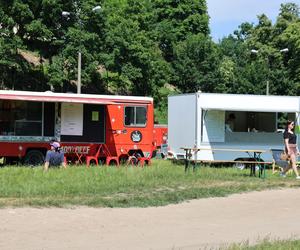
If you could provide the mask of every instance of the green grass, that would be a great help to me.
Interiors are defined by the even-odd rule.
[[[300,187],[300,182],[293,177],[281,178],[277,175],[273,175],[268,171],[266,180],[249,176],[249,169],[243,170],[232,168],[224,168],[198,167],[194,173],[191,168],[186,174],[183,165],[172,164],[170,161],[154,160],[152,165],[144,168],[136,167],[108,167],[104,166],[87,168],[83,166],[72,166],[66,169],[51,169],[44,174],[42,167],[33,168],[19,167],[6,167],[0,168],[0,207],[15,206],[70,206],[79,205],[109,207],[129,207],[136,206],[141,207],[166,205],[172,203],[178,203],[186,200],[209,197],[220,197],[235,193],[284,187]]]
[[[271,241],[267,239],[258,244],[251,246],[248,243],[234,244],[225,249],[228,250],[296,250],[300,249],[300,240],[279,240]]]

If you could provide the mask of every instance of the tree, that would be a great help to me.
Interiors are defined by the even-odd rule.
[[[289,25],[285,31],[281,34],[280,39],[280,40],[289,50],[288,54],[286,56],[284,67],[286,73],[285,76],[289,78],[289,85],[285,86],[290,88],[287,89],[293,94],[300,95],[300,20],[298,21],[293,23]]]
[[[223,39],[219,45],[224,56],[222,60],[220,68],[221,76],[220,83],[222,84],[220,90],[225,91],[229,89],[234,93],[246,93],[265,94],[265,87],[268,81],[270,84],[270,93],[278,95],[295,95],[299,80],[298,79],[299,57],[296,44],[300,41],[298,32],[299,28],[297,24],[299,21],[299,9],[297,5],[293,4],[281,4],[280,12],[274,26],[265,14],[258,16],[258,25],[251,25],[246,23],[239,26],[239,30],[235,31],[233,36]],[[228,83],[229,75],[234,82],[231,84]],[[283,48],[288,48],[288,53],[281,52]],[[250,53],[254,49],[259,52],[255,54]]]
[[[164,58],[170,63],[173,59],[174,46],[178,43],[185,40],[188,35],[195,34],[202,34],[208,37],[209,33],[209,29],[208,24],[209,18],[207,13],[207,9],[206,2],[202,0],[185,0],[181,1],[163,0],[153,0],[153,7],[156,17],[156,31],[159,43],[159,46],[163,53]]]
[[[175,49],[175,59],[172,64],[174,69],[174,85],[178,87],[182,92],[194,92],[199,90],[203,91],[210,92],[214,91],[217,77],[218,57],[218,52],[217,48],[209,38],[202,34],[192,35],[188,36],[186,40],[178,44]]]
[[[122,83],[119,82],[119,91],[130,93],[137,95],[153,95],[158,90],[155,90],[168,81],[169,66],[164,60],[155,40],[152,37],[152,30],[153,20],[150,14],[152,6],[145,1],[138,1],[132,0],[127,3],[107,17],[106,27],[107,33],[105,40],[106,53],[105,58],[109,59],[104,62],[107,70],[118,73],[119,79],[123,79]],[[112,10],[113,6],[109,8]]]

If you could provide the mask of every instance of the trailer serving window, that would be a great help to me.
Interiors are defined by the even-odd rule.
[[[40,102],[16,101],[0,100],[0,134],[6,136],[4,135],[11,136],[42,136],[42,105],[44,105]]]
[[[225,119],[226,123],[231,122],[231,132],[268,132],[272,133],[274,132],[281,131],[285,128],[285,124],[288,119],[295,120],[295,113],[287,113],[265,112],[255,112],[233,111],[226,111],[225,115]],[[234,120],[230,119],[230,117],[234,117]]]
[[[124,122],[125,126],[144,126],[146,125],[147,117],[147,108],[143,106],[127,106],[125,107],[125,111]]]

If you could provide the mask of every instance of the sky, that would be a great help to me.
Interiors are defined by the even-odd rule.
[[[300,0],[207,0],[208,13],[210,17],[210,23],[211,35],[214,41],[218,42],[217,41],[227,35],[232,34],[234,30],[236,30],[241,23],[246,22],[257,24],[257,15],[266,14],[272,21],[274,23],[278,15],[281,3],[293,2],[300,6]]]

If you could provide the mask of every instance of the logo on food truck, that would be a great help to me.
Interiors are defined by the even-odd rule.
[[[90,146],[62,146],[61,148],[64,153],[75,153],[84,154],[88,154],[90,150]]]
[[[140,142],[142,139],[142,135],[140,131],[136,130],[132,132],[131,135],[131,140],[134,142]]]

